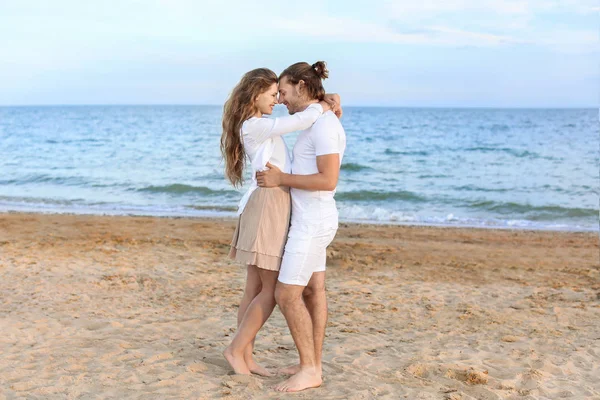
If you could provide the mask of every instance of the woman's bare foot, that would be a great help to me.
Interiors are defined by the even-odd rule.
[[[289,366],[278,370],[278,373],[286,375],[294,375],[301,371],[300,364],[294,364],[296,365]],[[322,367],[317,365],[316,369],[319,376],[322,376]]]
[[[270,371],[258,364],[252,359],[253,360],[246,360],[245,362],[249,369],[251,373],[266,377],[270,377],[274,375],[270,372]]]
[[[249,375],[251,372],[246,364],[244,360],[243,354],[234,355],[229,346],[224,350],[223,354],[226,359],[236,374]]]
[[[274,387],[275,390],[281,392],[296,392],[311,388],[319,387],[322,383],[322,379],[315,369],[314,371],[306,370],[301,370],[290,378]]]

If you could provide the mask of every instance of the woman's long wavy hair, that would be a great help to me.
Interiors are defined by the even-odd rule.
[[[222,156],[225,161],[225,175],[235,188],[243,185],[243,173],[246,161],[246,156],[241,136],[241,129],[243,122],[250,118],[257,111],[255,103],[257,96],[269,89],[273,84],[278,82],[277,75],[272,71],[266,68],[258,68],[246,73],[235,87],[224,105],[222,124],[223,130],[221,138],[221,150]]]

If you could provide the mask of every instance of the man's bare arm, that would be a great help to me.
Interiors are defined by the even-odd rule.
[[[339,153],[317,156],[317,165],[318,173],[309,175],[301,175],[287,174],[282,172],[276,167],[268,163],[267,166],[270,170],[257,173],[257,181],[259,186],[264,187],[287,186],[298,189],[314,191],[331,191],[336,188],[339,176]]]

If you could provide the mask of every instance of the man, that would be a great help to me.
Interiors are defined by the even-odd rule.
[[[292,174],[286,174],[268,163],[269,170],[257,174],[258,185],[263,187],[286,186],[291,187],[292,207],[291,225],[275,292],[276,300],[287,322],[299,353],[300,364],[286,369],[292,376],[274,388],[280,392],[293,392],[320,386],[322,382],[322,350],[327,320],[327,306],[325,288],[326,249],[335,236],[338,226],[338,214],[334,197],[346,143],[345,132],[334,112],[326,112],[311,127],[301,132],[293,149]],[[305,63],[297,63],[284,70],[279,78],[279,103],[286,105],[290,114],[301,111],[323,98],[325,93],[321,80],[328,77],[324,62],[318,62],[312,65]]]

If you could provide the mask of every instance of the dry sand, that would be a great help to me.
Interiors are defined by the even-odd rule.
[[[324,351],[324,386],[294,395],[275,393],[270,387],[281,379],[233,376],[220,353],[232,338],[246,270],[225,258],[235,221],[223,220],[18,214],[0,214],[0,398],[57,399],[281,399],[600,399],[600,275],[598,234],[420,227],[343,225],[329,252],[328,287],[330,318]],[[257,338],[256,359],[267,367],[281,367],[296,361],[295,347],[280,312],[276,310]]]

